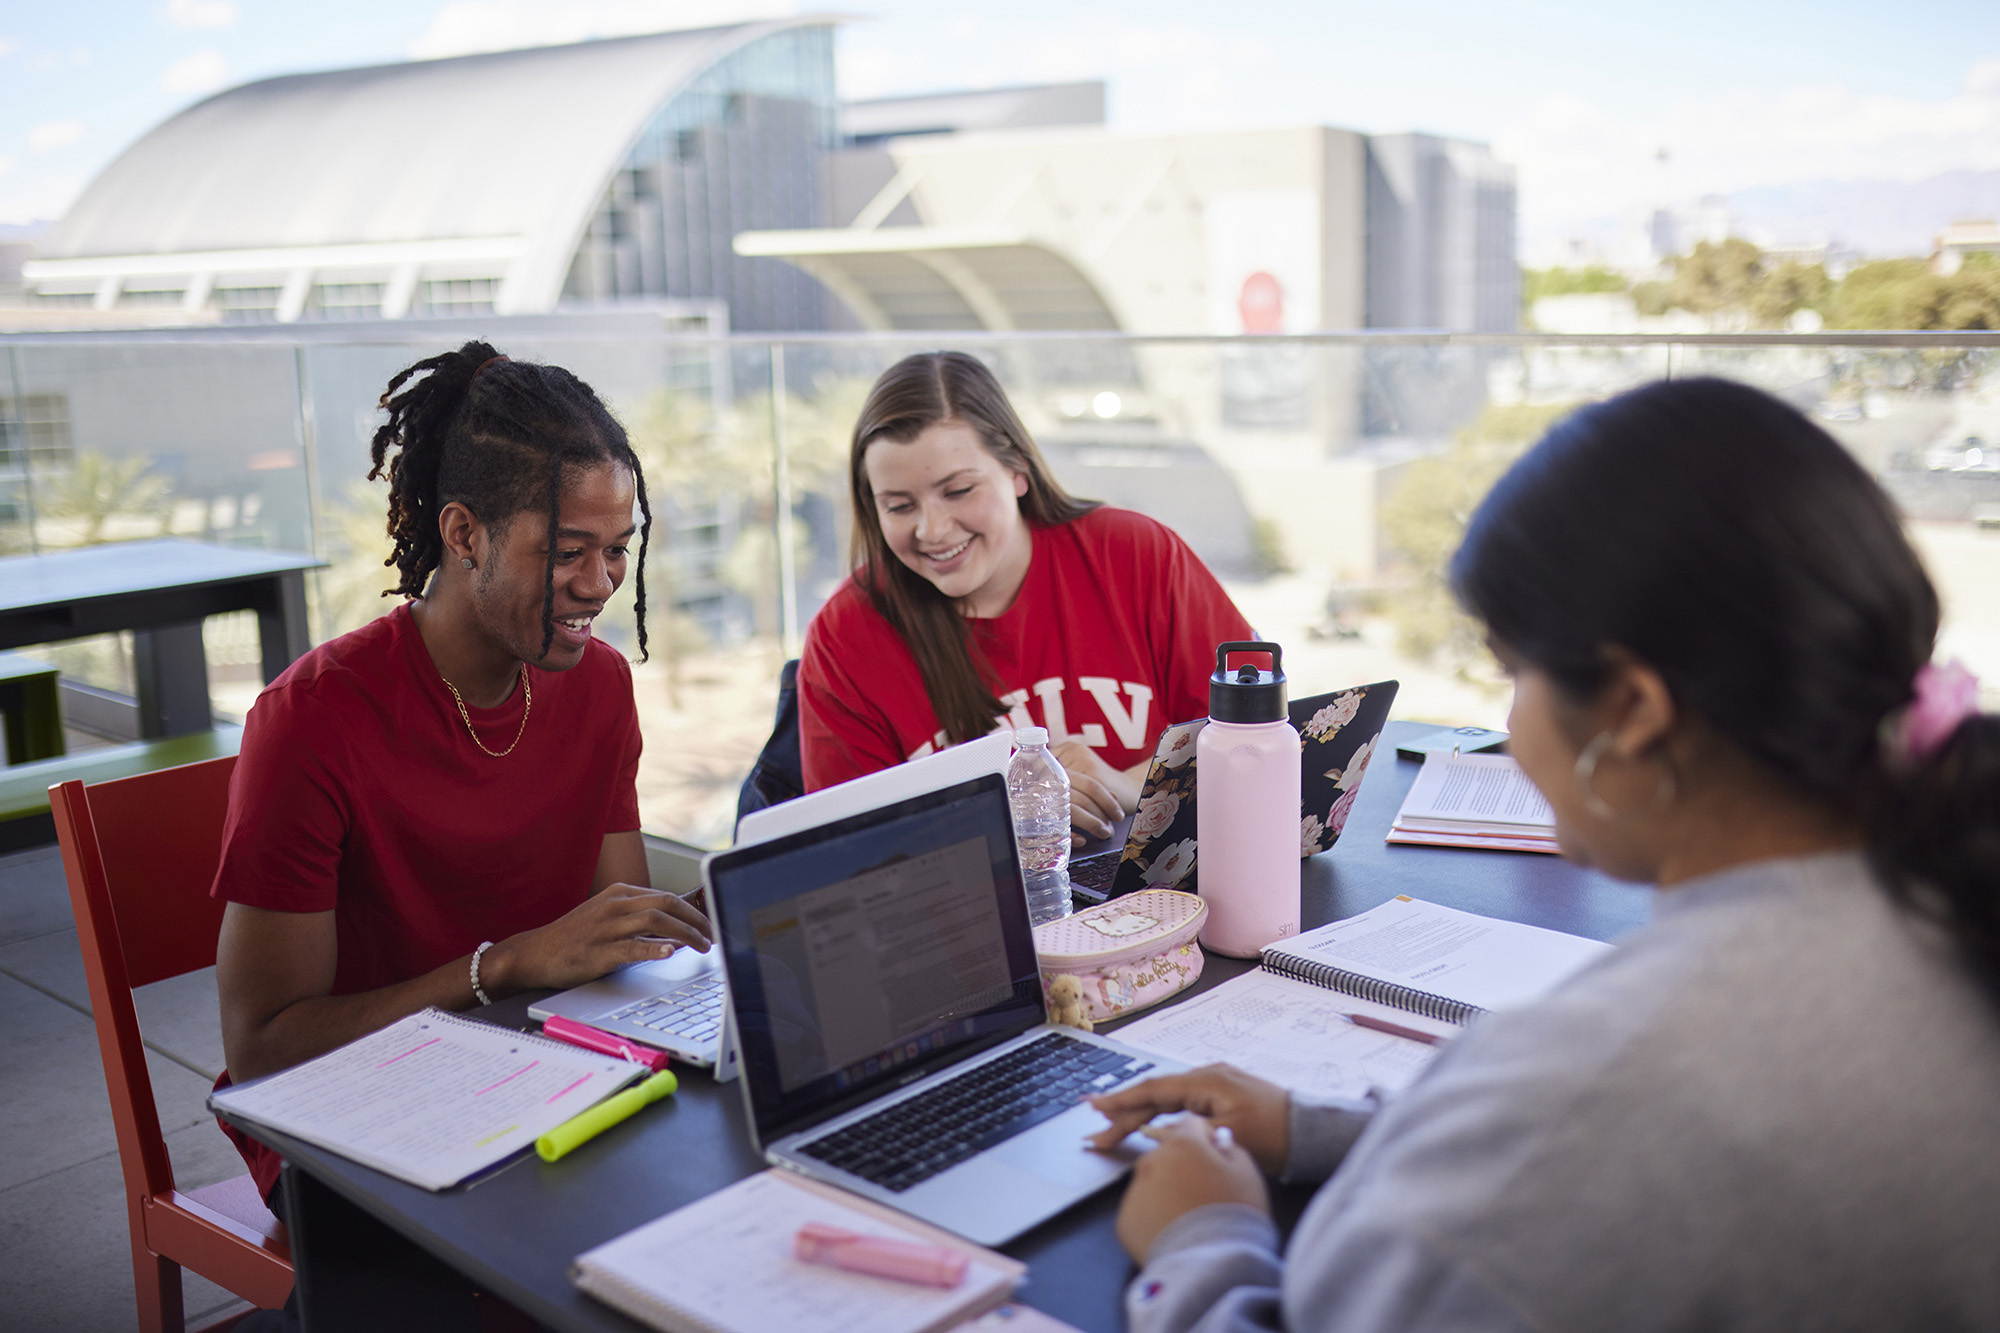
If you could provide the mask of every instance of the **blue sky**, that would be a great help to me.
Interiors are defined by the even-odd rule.
[[[877,0],[838,39],[842,92],[859,96],[1078,78],[1108,79],[1112,124],[1137,131],[1318,123],[1375,131],[1424,130],[1488,141],[1519,170],[1525,233],[1647,207],[1658,198],[1809,180],[1916,179],[1950,169],[2000,170],[2000,29],[1991,0],[1903,0],[1899,3],[1685,0],[1673,7],[1538,0],[1503,4],[1445,0],[1241,4],[1011,0],[1004,6]],[[331,5],[261,0],[0,0],[0,225],[57,216],[92,174],[151,126],[218,88],[269,75],[818,9],[778,0],[338,0]],[[1664,177],[1654,155],[1664,146],[1671,153]]]

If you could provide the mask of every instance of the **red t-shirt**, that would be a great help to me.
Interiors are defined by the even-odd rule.
[[[1250,626],[1197,556],[1166,526],[1135,512],[1100,507],[1069,523],[1031,530],[1034,548],[1025,581],[1011,608],[996,618],[965,622],[989,669],[988,683],[1008,710],[1008,725],[1045,725],[1053,743],[1079,738],[1121,771],[1147,758],[1166,726],[1206,715],[1216,645],[1255,637]],[[917,662],[851,577],[820,610],[809,629],[797,679],[805,787],[813,790],[930,753],[947,743],[931,707]]]
[[[212,894],[227,901],[282,911],[334,912],[338,954],[332,994],[362,993],[418,976],[493,940],[547,924],[589,896],[606,834],[638,828],[636,777],[641,741],[629,667],[617,650],[595,640],[575,669],[552,673],[525,666],[533,696],[524,728],[522,690],[496,709],[467,708],[485,746],[503,751],[520,728],[519,746],[500,759],[477,749],[405,605],[307,653],[262,692],[249,715],[230,789],[221,862]],[[233,1133],[264,1193],[276,1180],[277,1156]]]

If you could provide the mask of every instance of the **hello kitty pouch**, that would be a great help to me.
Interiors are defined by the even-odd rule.
[[[1192,893],[1148,888],[1034,927],[1034,936],[1045,999],[1051,982],[1059,976],[1074,976],[1080,982],[1087,1015],[1094,1024],[1136,1012],[1178,993],[1200,977],[1205,958],[1195,938],[1207,914],[1207,903]]]

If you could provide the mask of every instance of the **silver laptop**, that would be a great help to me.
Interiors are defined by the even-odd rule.
[[[661,1049],[694,1067],[715,1067],[718,1081],[733,1079],[737,1063],[734,1048],[722,1040],[727,1021],[719,954],[680,950],[671,958],[632,965],[530,1005],[530,1016],[539,1020],[559,1016]],[[1012,749],[1012,732],[1004,731],[746,815],[737,828],[737,846],[760,842],[887,804],[902,797],[950,786],[980,773],[1006,771]]]
[[[719,1082],[735,1077],[733,1051],[725,1056],[724,1028],[728,1019],[719,949],[713,947],[705,954],[683,947],[668,958],[628,965],[589,983],[532,1003],[528,1015],[541,1021],[557,1015],[664,1051],[687,1065],[714,1068]]]
[[[874,1198],[984,1244],[999,1245],[1121,1177],[1139,1147],[1098,1155],[1081,1142],[1104,1121],[1079,1099],[1179,1065],[1103,1038],[1047,1024],[1003,777],[989,775],[765,843],[710,854],[704,866],[742,1059],[742,1088],[753,1141],[768,1161]]]
[[[1004,728],[986,736],[809,793],[744,815],[737,824],[735,846],[747,846],[879,807],[911,795],[948,787],[990,771],[1005,774],[1013,752],[1013,731]]]

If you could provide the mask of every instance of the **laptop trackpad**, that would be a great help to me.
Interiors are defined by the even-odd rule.
[[[1132,1161],[1132,1154],[1124,1149],[1107,1155],[1093,1150],[1084,1141],[1084,1135],[1103,1126],[1103,1117],[1091,1109],[1079,1107],[990,1149],[986,1157],[994,1162],[1067,1187],[1088,1187],[1119,1177]]]

